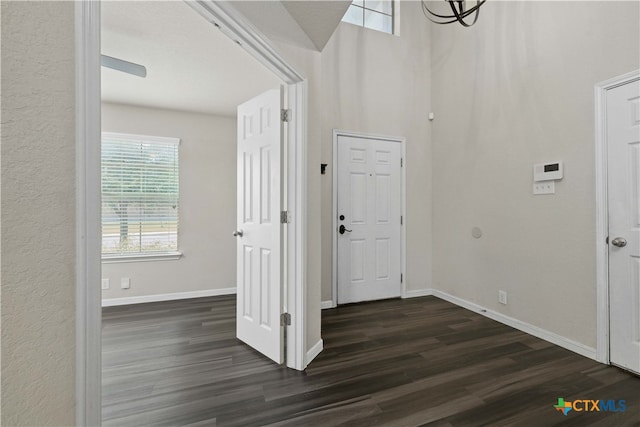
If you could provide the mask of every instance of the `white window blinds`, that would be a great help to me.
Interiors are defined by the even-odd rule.
[[[108,133],[102,133],[102,162],[101,166],[102,186],[102,257],[109,257],[174,252],[178,251],[179,157],[178,153],[179,139]]]

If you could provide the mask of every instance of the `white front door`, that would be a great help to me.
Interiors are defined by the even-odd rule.
[[[606,105],[608,154],[609,236],[610,340],[610,355],[611,363],[640,374],[640,82],[636,81],[607,91]]]
[[[281,89],[272,89],[238,106],[237,119],[237,231],[237,284],[237,337],[279,364],[283,362],[283,328],[280,321],[283,303],[281,259],[282,233],[280,220],[282,183],[281,172],[282,131],[280,117],[282,98]]]
[[[337,143],[338,150],[337,201],[337,276],[338,304],[397,297],[401,295],[401,150],[399,142],[339,135]]]

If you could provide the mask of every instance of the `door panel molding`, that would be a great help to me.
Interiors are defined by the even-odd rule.
[[[349,137],[380,141],[394,142],[400,144],[400,153],[403,163],[400,169],[401,199],[400,209],[403,220],[401,224],[400,239],[400,267],[403,280],[401,282],[401,297],[406,298],[410,296],[407,292],[406,257],[406,227],[407,223],[406,208],[406,170],[407,166],[406,151],[406,138],[393,136],[355,132],[336,129],[333,130],[332,197],[332,290],[331,305],[336,308],[338,300],[337,278],[338,276],[337,260],[338,256],[338,240],[337,236],[338,222],[338,194],[337,190],[338,174],[338,143],[339,137]],[[384,163],[384,157],[376,160]]]
[[[279,217],[282,208],[283,172],[282,157],[284,124],[280,122],[275,126],[262,120],[262,114],[274,119],[283,108],[283,87],[278,87],[267,91],[237,106],[237,230],[243,230],[237,236],[237,276],[238,280],[236,330],[236,337],[279,364],[284,362],[284,327],[280,323],[280,315],[284,313],[283,258],[284,243],[283,223],[271,220]],[[250,132],[242,132],[247,122],[251,123]]]
[[[596,180],[595,184],[596,202],[596,292],[597,310],[597,327],[596,360],[602,363],[610,364],[610,343],[609,330],[610,326],[609,301],[609,246],[607,242],[609,224],[608,217],[608,193],[607,189],[608,163],[608,148],[606,118],[607,104],[607,91],[628,83],[640,80],[640,69],[596,84],[594,88],[595,110],[595,169]]]

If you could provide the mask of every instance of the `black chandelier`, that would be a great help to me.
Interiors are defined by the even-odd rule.
[[[452,0],[443,0],[448,2],[452,12],[450,15],[441,14],[433,12],[427,5],[427,0],[422,0],[422,6],[423,12],[428,19],[437,24],[445,24],[457,22],[466,27],[469,27],[475,24],[478,18],[480,7],[484,4],[486,0],[480,0],[476,2],[476,5],[468,9],[466,7],[466,1]],[[474,14],[472,22],[468,23],[465,19]]]

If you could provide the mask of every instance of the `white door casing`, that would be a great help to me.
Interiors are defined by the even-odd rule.
[[[280,220],[282,184],[281,167],[282,143],[282,127],[280,117],[283,96],[281,89],[272,89],[238,106],[237,123],[237,187],[237,337],[276,362],[282,364],[284,355],[283,330],[280,320],[283,304],[281,257],[282,243],[282,226]]]
[[[75,377],[76,425],[99,425],[101,418],[101,331],[100,250],[100,101],[100,1],[75,3],[75,43],[76,65],[75,81],[76,91],[76,149],[77,153],[76,184],[76,312],[76,373]],[[288,92],[288,106],[292,111],[293,120],[288,124],[287,155],[288,182],[287,189],[287,200],[290,217],[287,254],[287,270],[292,283],[287,292],[288,310],[292,316],[287,348],[287,366],[302,371],[310,361],[306,356],[306,258],[307,120],[308,96],[307,79],[278,54],[265,36],[247,22],[245,18],[228,4],[211,0],[203,0],[198,2],[187,2],[190,6],[242,47],[287,84]]]
[[[401,296],[401,217],[402,213],[401,160],[401,144],[397,141],[342,135],[337,135],[337,216],[336,220],[337,252],[337,300],[339,304],[396,297]],[[344,233],[340,233],[340,226],[345,226]]]
[[[610,315],[610,357],[611,363],[640,374],[640,81],[636,81],[607,90],[606,101],[606,130],[608,167],[609,245],[609,293]]]

